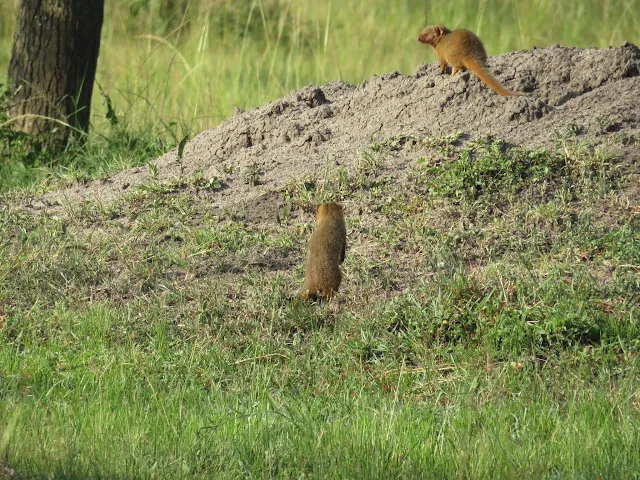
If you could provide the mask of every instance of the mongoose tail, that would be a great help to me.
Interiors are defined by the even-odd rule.
[[[505,88],[497,78],[489,71],[487,67],[479,62],[474,58],[470,58],[465,60],[465,67],[472,71],[476,76],[499,95],[508,96],[521,96],[526,95],[522,92],[512,91]],[[452,69],[452,75],[456,72]]]

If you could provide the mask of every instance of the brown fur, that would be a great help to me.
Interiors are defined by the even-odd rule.
[[[479,38],[473,32],[463,29],[459,29],[452,31],[441,25],[433,25],[425,28],[416,39],[420,42],[431,45],[437,54],[440,64],[440,74],[444,73],[446,65],[450,65],[452,70],[451,75],[455,75],[459,71],[471,70],[480,79],[498,94],[507,96],[524,95],[523,93],[507,90],[487,68],[487,56],[484,46]]]
[[[337,203],[325,203],[317,206],[317,225],[308,242],[308,248],[305,278],[301,295],[301,299],[331,298],[338,289],[342,279],[339,264],[344,262],[346,246],[346,228],[342,206]]]

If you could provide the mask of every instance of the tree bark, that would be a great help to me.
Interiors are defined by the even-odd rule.
[[[100,33],[103,20],[104,0],[21,0],[8,75],[17,92],[10,113],[15,119],[14,128],[32,135],[50,131],[55,144],[61,148],[65,145],[71,132],[88,132],[91,99],[100,43]]]

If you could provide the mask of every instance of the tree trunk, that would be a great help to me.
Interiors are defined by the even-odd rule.
[[[89,125],[91,99],[100,43],[100,33],[103,20],[104,0],[21,0],[8,76],[17,91],[10,113],[15,119],[14,129],[31,134],[51,132],[54,145],[60,148],[64,147],[71,132],[87,133]]]

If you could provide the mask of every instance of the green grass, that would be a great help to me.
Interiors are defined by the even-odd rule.
[[[633,161],[611,154],[606,145],[593,146],[570,135],[559,137],[559,151],[513,149],[494,136],[474,139],[458,134],[441,139],[396,136],[370,145],[356,170],[340,169],[313,183],[304,179],[270,195],[283,203],[279,225],[247,221],[241,211],[217,211],[207,195],[225,183],[196,177],[165,184],[151,182],[110,205],[83,203],[49,216],[25,213],[17,206],[24,192],[5,193],[0,204],[0,422],[5,439],[0,446],[22,476],[65,478],[584,478],[633,478],[640,469],[638,457],[640,314],[640,217],[626,201]],[[335,301],[308,305],[292,299],[302,284],[304,245],[311,229],[301,214],[312,198],[347,200],[349,246],[340,295]],[[390,179],[384,166],[393,153],[421,146],[406,174]]]
[[[196,176],[163,183],[152,181],[108,205],[86,202],[65,207],[50,216],[21,209],[32,193],[147,162],[190,134],[215,125],[239,108],[256,106],[306,84],[339,79],[356,82],[387,71],[411,72],[419,63],[436,60],[414,37],[427,22],[470,28],[482,37],[490,54],[554,43],[587,47],[639,41],[635,2],[548,2],[457,2],[451,5],[402,2],[204,1],[180,2],[108,1],[100,58],[93,107],[93,131],[85,147],[71,146],[61,157],[39,148],[38,139],[11,137],[12,149],[2,149],[0,208],[0,454],[25,478],[638,478],[639,461],[640,219],[637,204],[629,203],[632,160],[613,155],[614,147],[637,140],[611,136],[611,145],[578,142],[569,128],[552,151],[511,148],[498,138],[459,133],[439,139],[396,136],[369,145],[352,171],[342,167],[314,182],[302,178],[268,197],[282,202],[276,225],[247,220],[243,209],[218,212],[210,197],[229,180]],[[306,305],[292,299],[302,284],[304,247],[312,226],[303,212],[322,199],[346,202],[349,242],[340,296],[333,302]],[[0,76],[7,70],[17,0],[0,3]],[[389,157],[409,146],[418,152],[404,175],[386,169]],[[259,166],[226,173],[250,185],[260,181]],[[10,137],[0,114],[0,143]]]

